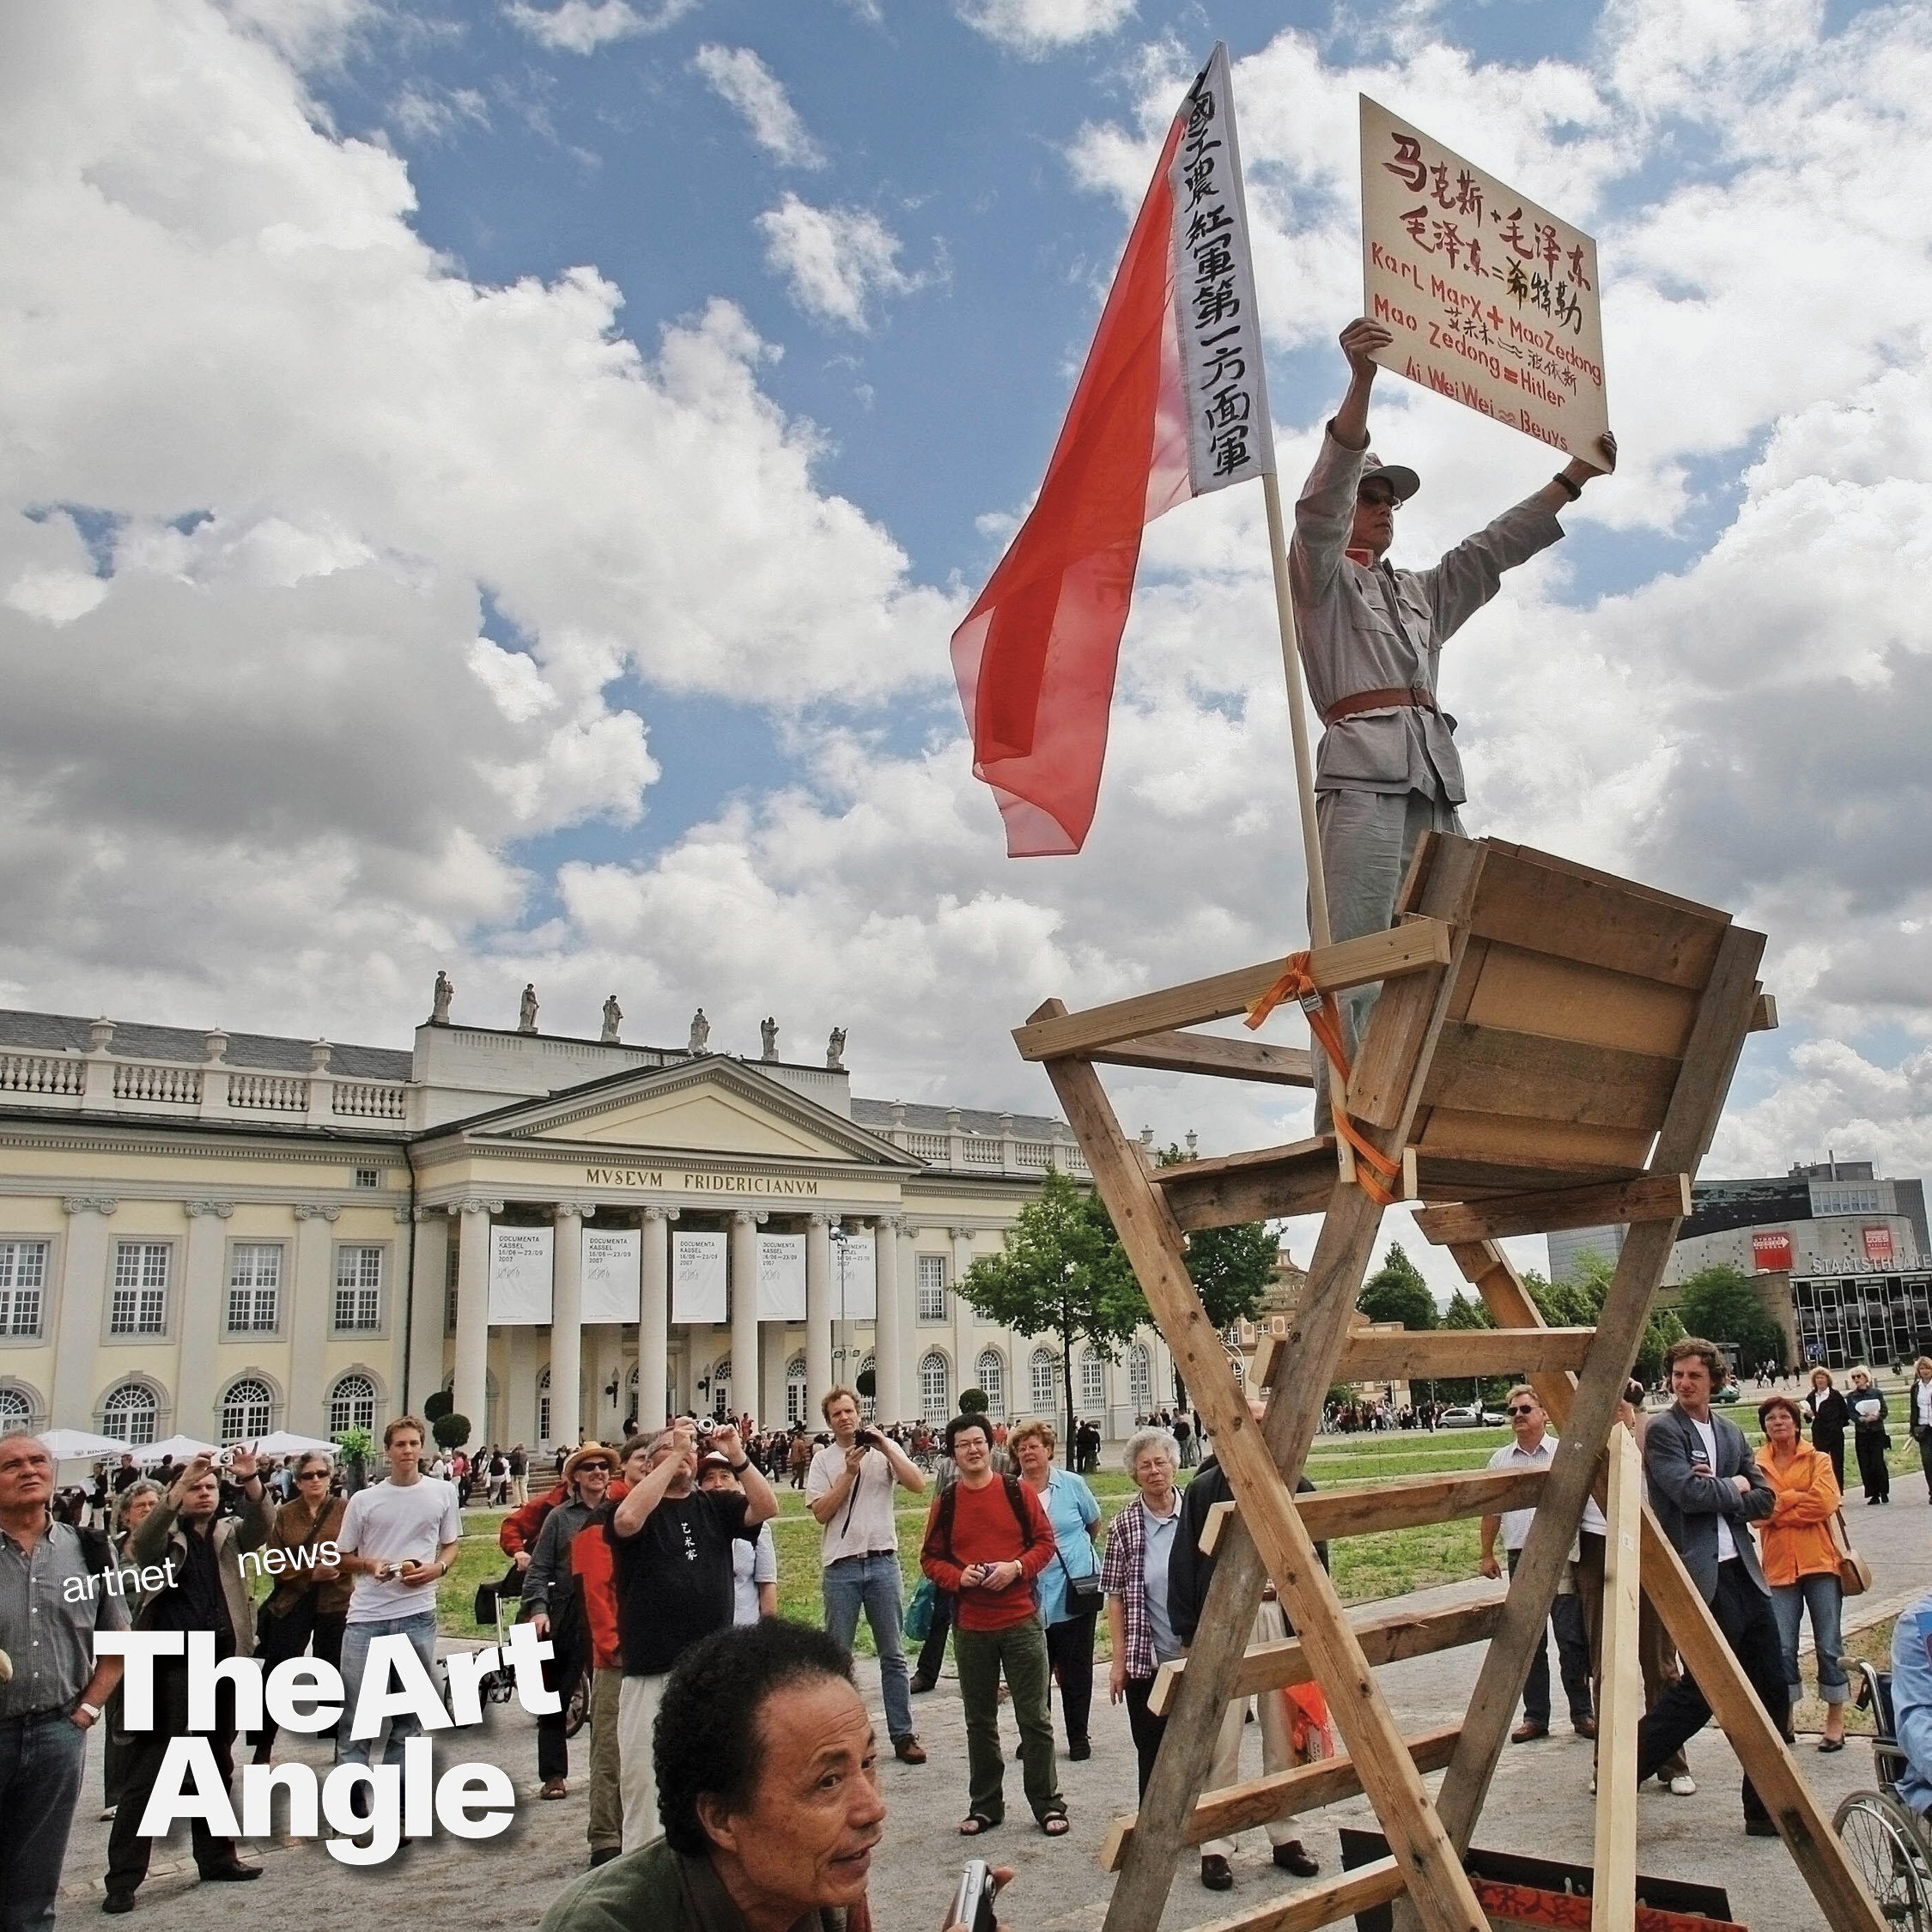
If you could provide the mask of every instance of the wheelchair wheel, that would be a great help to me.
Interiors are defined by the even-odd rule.
[[[1850,1862],[1880,1908],[1885,1921],[1905,1932],[1932,1932],[1932,1902],[1929,1902],[1926,1870],[1917,1824],[1909,1809],[1888,1792],[1860,1792],[1845,1799],[1832,1821]]]

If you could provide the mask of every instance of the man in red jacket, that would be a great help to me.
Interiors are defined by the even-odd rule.
[[[532,1499],[505,1516],[499,1528],[499,1544],[505,1554],[513,1558],[519,1572],[528,1570],[544,1521],[554,1508],[571,1497],[570,1485],[561,1480],[542,1496]]]
[[[947,1424],[946,1450],[958,1474],[933,1505],[920,1554],[924,1574],[956,1597],[955,1649],[968,1735],[970,1787],[969,1813],[960,1826],[962,1836],[977,1836],[1004,1821],[1003,1759],[998,1722],[998,1687],[1004,1671],[1020,1735],[1024,1788],[1029,1804],[1046,1835],[1060,1838],[1069,1830],[1066,1804],[1060,1793],[1048,1705],[1048,1664],[1044,1631],[1038,1616],[1034,1580],[1055,1557],[1055,1538],[1036,1492],[1015,1477],[993,1473],[988,1426],[980,1416],[962,1414]]]

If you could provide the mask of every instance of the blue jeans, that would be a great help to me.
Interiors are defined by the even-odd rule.
[[[862,1607],[877,1645],[889,1737],[894,1744],[914,1735],[908,1673],[902,1641],[902,1581],[897,1557],[890,1552],[839,1558],[823,1571],[822,1581],[827,1631],[848,1652],[855,1635],[860,1613]]]
[[[1792,1583],[1771,1588],[1771,1603],[1780,1639],[1785,1676],[1794,1703],[1801,1693],[1797,1647],[1804,1613],[1809,1608],[1815,1647],[1817,1675],[1820,1698],[1826,1704],[1841,1704],[1849,1698],[1849,1680],[1844,1667],[1841,1627],[1843,1589],[1836,1575],[1820,1573],[1803,1576]]]
[[[8,1822],[0,1835],[0,1932],[38,1932],[52,1928],[72,1816],[80,1793],[88,1735],[63,1713],[0,1722],[0,1814]]]
[[[343,1716],[337,1740],[336,1762],[371,1763],[375,1739],[352,1739],[349,1734],[358,1704],[371,1642],[379,1636],[405,1636],[433,1680],[435,1677],[436,1616],[433,1608],[404,1616],[349,1623],[343,1631],[341,1662],[346,1699]],[[409,1737],[422,1735],[422,1726],[413,1714],[404,1712],[391,1717],[382,1763],[401,1765],[404,1744]]]

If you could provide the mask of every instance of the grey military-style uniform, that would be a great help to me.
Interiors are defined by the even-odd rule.
[[[1503,574],[1559,540],[1564,533],[1555,515],[1534,499],[1517,505],[1450,550],[1430,569],[1414,571],[1361,563],[1346,556],[1365,455],[1340,444],[1330,426],[1297,505],[1289,558],[1300,654],[1312,699],[1323,717],[1340,701],[1365,691],[1406,688],[1435,698],[1443,644],[1495,594]],[[1367,710],[1328,724],[1321,739],[1316,769],[1317,814],[1333,939],[1339,940],[1386,928],[1393,920],[1395,896],[1417,841],[1425,829],[1461,830],[1455,811],[1467,795],[1449,715],[1419,704]],[[1375,993],[1372,988],[1346,996],[1340,1003],[1352,1054]],[[1317,1125],[1326,1125],[1325,1081],[1317,1088]]]

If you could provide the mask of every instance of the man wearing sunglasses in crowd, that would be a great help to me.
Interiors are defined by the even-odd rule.
[[[1595,1698],[1601,1657],[1600,1616],[1607,1524],[1594,1499],[1587,1502],[1567,1574],[1552,1606],[1551,1619],[1557,1638],[1560,1671],[1573,1728],[1585,1738],[1595,1737]],[[1553,1457],[1558,1438],[1547,1430],[1547,1416],[1531,1388],[1522,1384],[1510,1389],[1505,1406],[1515,1440],[1492,1454],[1488,1467],[1516,1471],[1547,1469]],[[1513,1577],[1534,1515],[1534,1508],[1523,1508],[1479,1520],[1480,1573],[1492,1579],[1503,1574],[1494,1550],[1500,1530],[1510,1573]],[[1523,1691],[1523,1720],[1511,1734],[1511,1742],[1521,1744],[1549,1735],[1551,1692],[1546,1642],[1534,1651]]]
[[[1422,570],[1394,569],[1387,561],[1398,511],[1421,488],[1414,470],[1382,463],[1369,449],[1368,407],[1377,366],[1370,357],[1394,340],[1389,330],[1367,319],[1356,319],[1339,337],[1351,372],[1348,391],[1328,426],[1297,507],[1290,562],[1299,648],[1312,699],[1324,722],[1315,787],[1332,938],[1336,941],[1387,928],[1414,845],[1425,829],[1460,832],[1456,810],[1467,795],[1450,717],[1437,705],[1441,646],[1498,590],[1501,575],[1562,538],[1557,512],[1577,500],[1589,480],[1615,468],[1616,441],[1606,434],[1590,459],[1573,459],[1528,497]],[[1351,1054],[1375,993],[1367,987],[1340,1000]],[[1324,1063],[1317,1057],[1317,1125],[1325,1127],[1327,1110]]]

